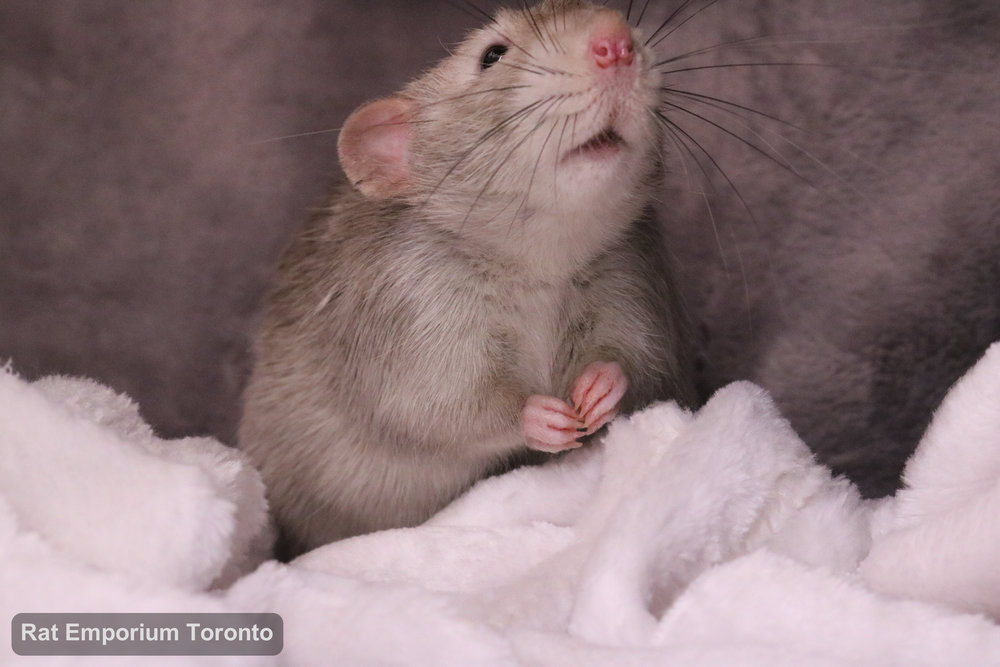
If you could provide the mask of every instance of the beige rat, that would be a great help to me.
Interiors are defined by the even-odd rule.
[[[664,242],[650,211],[650,194],[660,180],[660,130],[655,117],[660,83],[648,50],[618,12],[571,0],[547,1],[532,9],[499,11],[494,22],[468,36],[452,55],[397,94],[365,104],[349,117],[340,135],[338,155],[351,185],[336,187],[325,209],[304,225],[287,250],[266,305],[239,435],[240,445],[262,472],[288,555],[354,534],[421,523],[481,478],[527,459],[530,452],[558,452],[577,447],[616,415],[662,399],[694,400],[682,315],[671,281]]]

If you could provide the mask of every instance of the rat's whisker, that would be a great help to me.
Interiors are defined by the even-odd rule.
[[[424,103],[416,106],[415,109],[420,110],[431,108],[438,105],[469,98],[501,92],[508,92],[530,87],[526,84],[519,84],[506,86],[489,88],[458,94],[442,98],[442,99]]]
[[[475,210],[482,198],[488,190],[512,156],[546,120],[546,112],[561,99],[557,97],[553,98],[540,100],[530,106],[532,112],[541,110],[541,117],[535,127],[530,130],[511,148],[504,154],[502,159],[495,167],[489,177],[485,182],[469,207],[465,217],[462,222],[462,227],[466,224]],[[531,114],[523,114],[517,119],[518,125]],[[547,108],[542,108],[547,104]]]
[[[685,0],[683,3],[676,7],[672,13],[668,15],[666,19],[662,22],[660,26],[649,35],[643,45],[649,47],[651,42],[664,30],[668,29],[676,18],[681,15],[684,10],[690,5],[693,0]]]
[[[554,132],[558,124],[557,122],[553,122],[546,137],[538,151],[538,155],[533,165],[521,203],[518,208],[514,213],[513,222],[515,222],[529,199],[535,180],[539,165],[545,153],[545,149],[551,139]],[[552,104],[542,112],[542,118],[539,122],[528,134],[528,137],[535,133],[548,119],[547,116],[564,98],[555,98]],[[554,160],[558,163],[559,156],[556,152]]]
[[[686,24],[698,16],[707,9],[716,4],[720,0],[711,0],[696,10],[653,41],[653,37],[655,37],[656,33],[647,40],[646,45],[650,48],[655,48],[661,43],[668,38]],[[685,2],[681,8],[687,6],[690,2]],[[664,27],[662,26],[655,32],[658,32]]]
[[[543,104],[546,100],[542,99],[531,103],[521,108],[497,123],[493,127],[478,138],[476,142],[459,156],[428,195],[426,199],[428,201],[437,193],[441,186],[455,171],[464,162],[490,139],[521,118],[531,113]]]
[[[682,105],[667,101],[663,101],[665,105],[689,115],[707,124],[732,137],[741,143],[798,178],[811,187],[816,187],[812,183],[785,160],[783,156],[765,143],[775,154],[769,152],[752,141],[703,115],[689,109]]]
[[[671,56],[657,63],[659,66],[690,59],[703,55],[724,51],[775,47],[800,46],[833,46],[854,43],[862,43],[868,40],[859,38],[850,40],[838,39],[776,39],[774,38],[797,37],[814,33],[808,31],[759,35],[706,46]]]
[[[445,0],[446,3],[454,8],[467,14],[478,22],[485,22],[489,23],[493,21],[493,17],[486,11],[470,0],[463,0],[461,3],[456,0]]]
[[[707,189],[713,188],[712,179],[705,168],[695,155],[692,149],[681,137],[673,122],[664,117],[656,118],[667,132],[672,144],[677,147],[689,191],[698,195],[704,201],[718,252],[723,268],[728,276],[729,266],[722,243],[714,210],[708,197]],[[688,169],[688,161],[685,157],[686,155],[698,168],[704,178],[701,182],[702,187],[696,187],[695,175]]]
[[[562,153],[562,146],[567,127],[569,126],[570,116],[565,116],[562,121],[562,126],[556,146],[555,155],[558,157],[554,160],[553,171],[553,177],[554,181],[558,178],[558,174],[560,162],[558,158]],[[575,120],[575,113],[573,117]]]
[[[718,97],[683,89],[676,88],[672,86],[663,86],[660,90],[664,93],[689,98],[731,113],[736,113],[735,110],[758,116],[802,132],[809,132],[803,128],[777,116],[751,107]]]
[[[246,142],[243,145],[250,146],[262,145],[264,144],[322,135],[340,132],[341,128],[330,128],[321,130],[311,131],[291,134]]]
[[[521,9],[528,18],[528,24],[534,34],[537,38],[539,44],[542,48],[544,52],[548,54],[549,50],[546,44],[546,39],[542,32],[537,20],[531,7],[527,4],[527,0],[521,0]]]
[[[712,96],[674,89],[665,89],[666,92],[689,98],[694,102],[702,104],[738,118],[741,127],[756,137],[776,154],[781,155],[780,151],[747,123],[745,118],[740,111],[758,116],[809,135],[814,133],[778,117],[740,104]],[[790,138],[786,134],[770,128],[766,128],[761,131],[772,135],[792,148],[797,153],[803,156],[859,197],[867,199],[867,196],[824,160],[815,155],[804,146]]]
[[[855,69],[851,67],[835,63],[808,61],[761,61],[757,62],[739,62],[699,65],[673,69],[660,70],[662,74],[667,75],[721,69],[733,69],[757,67],[761,68],[774,67],[800,67],[805,68],[812,67],[836,69]],[[653,67],[658,69],[671,63],[670,59],[654,63]]]
[[[710,162],[717,173],[722,177],[736,197],[747,214],[754,228],[759,231],[759,225],[747,201],[735,183],[709,151],[688,132],[667,117],[661,111],[656,111],[655,115],[662,124],[671,128],[692,145]],[[733,243],[742,279],[748,318],[748,324],[752,336],[753,327],[750,292],[746,269],[739,243],[734,238]],[[704,167],[693,153],[690,153],[710,183],[711,179]],[[714,226],[714,215],[713,217],[713,229],[716,229],[716,241],[720,244],[717,230]],[[734,232],[730,229],[731,237]]]
[[[640,26],[648,8],[651,0],[644,0],[643,6],[634,24],[632,24],[636,26]]]

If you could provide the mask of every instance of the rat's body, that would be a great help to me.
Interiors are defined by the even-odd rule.
[[[257,361],[246,395],[239,442],[264,475],[275,517],[293,552],[366,531],[420,523],[480,478],[512,464],[532,450],[555,452],[574,447],[615,415],[661,399],[692,400],[681,314],[671,283],[663,240],[649,210],[649,192],[658,180],[657,81],[648,58],[618,13],[571,2],[547,2],[534,10],[501,13],[494,24],[470,36],[452,56],[397,95],[365,105],[349,118],[340,138],[341,161],[355,188],[341,186],[294,240],[283,259],[255,349]]]

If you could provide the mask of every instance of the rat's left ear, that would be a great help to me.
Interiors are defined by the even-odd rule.
[[[341,131],[338,142],[338,151],[341,164],[351,183],[367,197],[377,199],[388,198],[406,192],[412,184],[409,160],[412,132],[410,116],[413,101],[397,96],[379,99],[368,103],[356,109],[347,120]]]

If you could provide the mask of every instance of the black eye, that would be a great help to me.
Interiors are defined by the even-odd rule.
[[[484,71],[488,69],[501,60],[502,57],[506,54],[508,47],[502,44],[494,44],[487,48],[482,55],[480,63],[481,70]]]

